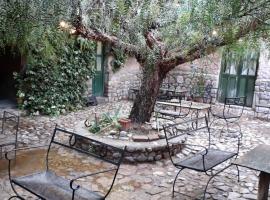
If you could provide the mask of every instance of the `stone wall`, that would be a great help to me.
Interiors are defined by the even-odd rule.
[[[212,81],[213,87],[216,88],[218,87],[219,74],[221,65],[221,55],[218,51],[218,53],[212,54],[204,58],[196,60],[191,63],[187,63],[182,65],[177,66],[174,70],[171,71],[167,77],[169,80],[164,80],[164,82],[171,82],[170,80],[175,81],[182,84],[181,88],[188,89],[195,86],[196,87],[197,80],[199,76],[203,77],[206,81],[206,83],[210,81]],[[174,77],[173,80],[169,76]]]
[[[259,65],[257,73],[257,78],[255,84],[255,93],[254,97],[253,106],[255,107],[256,104],[262,104],[266,105],[266,104],[270,105],[270,67],[269,50],[268,52],[265,48],[261,48],[263,49],[260,52]]]
[[[120,68],[118,72],[112,72],[111,67],[109,64],[108,66],[109,75],[108,80],[108,91],[107,95],[109,99],[109,101],[115,101],[124,99],[128,99],[129,92],[130,88],[138,88],[140,85],[140,73],[141,75],[140,66],[138,62],[137,62],[135,58],[130,58],[125,62],[124,67]]]
[[[105,70],[105,95],[109,101],[115,101],[124,99],[128,99],[130,96],[130,88],[138,88],[140,85],[140,78],[141,72],[139,63],[137,62],[135,58],[129,58],[124,65],[124,67],[120,68],[118,72],[113,72],[110,63],[112,57],[109,57],[107,66]],[[166,82],[175,83],[173,82],[181,83],[181,88],[187,88],[192,85],[196,82],[196,77],[200,75],[204,76],[206,80],[212,80],[213,86],[217,88],[218,86],[219,73],[220,69],[221,57],[219,53],[218,53],[207,56],[206,58],[197,60],[191,63],[187,63],[182,65],[177,66],[176,68],[169,73],[168,78],[163,81]],[[89,88],[88,92],[91,94],[91,81],[88,82]],[[197,73],[203,71],[203,74]],[[170,78],[174,76],[174,79]]]

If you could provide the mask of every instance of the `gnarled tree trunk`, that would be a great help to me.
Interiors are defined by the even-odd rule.
[[[129,117],[133,122],[142,123],[150,121],[151,116],[154,109],[155,104],[159,91],[159,89],[165,76],[166,76],[167,72],[163,71],[161,66],[156,65],[151,69],[150,69],[146,67],[144,68],[142,81],[141,86],[138,93],[136,97]]]

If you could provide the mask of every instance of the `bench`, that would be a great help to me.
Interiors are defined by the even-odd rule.
[[[4,111],[3,114],[4,115],[0,118],[2,123],[1,125],[0,138],[0,151],[1,155],[0,158],[2,158],[3,148],[9,146],[14,146],[14,148],[17,148],[17,137],[19,125],[19,116],[7,111]]]
[[[41,199],[50,200],[92,200],[99,200],[104,199],[107,197],[111,190],[115,181],[118,171],[124,155],[125,149],[117,148],[103,143],[60,128],[56,125],[50,142],[47,146],[46,163],[46,170],[17,177],[12,177],[11,172],[11,166],[10,151],[5,154],[6,159],[9,161],[8,169],[10,182],[15,195],[8,199],[16,198],[23,199],[25,198],[15,190],[15,185],[27,191]],[[106,169],[98,169],[93,173],[87,173],[68,179],[62,176],[56,174],[50,165],[51,158],[53,154],[52,152],[52,146],[56,146],[58,149],[61,148],[68,150],[75,151],[86,156],[102,162],[102,168],[104,168],[105,163],[110,166]],[[105,175],[109,173],[112,174],[112,179],[105,191],[94,191],[80,185],[78,181],[83,179],[84,180],[90,177],[103,174]],[[78,140],[88,140],[88,150],[80,148],[76,145]],[[16,149],[17,157],[19,156],[19,152],[25,150],[30,151],[28,150],[36,148],[41,149],[40,145],[35,147],[31,147]],[[117,157],[109,155],[107,152],[113,150],[118,155]],[[89,169],[94,166],[90,161],[89,165]]]

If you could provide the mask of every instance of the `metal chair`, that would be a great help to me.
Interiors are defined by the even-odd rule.
[[[18,148],[17,147],[18,134],[19,122],[19,116],[7,111],[5,111],[3,112],[3,116],[1,119],[2,122],[0,134],[0,149],[1,157],[2,159],[3,149],[4,148],[8,146],[14,146],[14,149]]]
[[[213,104],[211,104],[211,108],[210,111],[212,115],[213,119],[210,125],[211,128],[216,121],[221,120],[223,120],[226,124],[222,127],[221,131],[223,131],[225,126],[226,126],[227,132],[236,132],[234,131],[229,130],[229,129],[230,126],[235,125],[239,128],[239,132],[241,132],[241,127],[239,123],[238,122],[243,113],[244,108],[246,99],[246,97],[226,97],[225,100],[222,111],[219,109],[214,109]]]
[[[10,183],[15,195],[10,197],[9,199],[17,198],[22,200],[26,199],[15,190],[15,186],[27,191],[39,198],[45,200],[75,200],[102,200],[106,198],[112,189],[114,183],[121,163],[123,159],[125,148],[121,149],[77,134],[58,127],[56,126],[54,130],[53,135],[47,150],[46,159],[46,170],[21,176],[13,177],[11,174],[11,161],[9,153],[14,151],[7,152],[5,156],[9,163],[8,167]],[[91,173],[86,173],[69,179],[56,173],[56,172],[49,163],[53,160],[52,145],[56,145],[58,150],[61,147],[67,150],[73,150],[87,156],[85,159],[89,157],[93,158],[93,161],[98,160],[103,163],[101,164],[102,169],[98,169]],[[92,190],[86,187],[83,187],[78,181],[86,178],[109,173],[111,172],[112,178],[108,184],[108,187],[101,191]],[[29,147],[16,149],[19,157],[21,151],[28,151],[34,148],[40,148],[43,146],[37,146],[35,147]],[[82,141],[86,144],[83,149],[77,141]],[[89,170],[91,170],[92,162],[89,162]],[[115,157],[111,154],[117,155]]]
[[[228,138],[235,140],[236,146],[234,151],[225,150],[218,148],[216,144],[213,144],[213,138],[210,134],[210,129],[208,125],[207,116],[187,121],[166,126],[163,127],[165,134],[168,149],[170,158],[173,165],[179,170],[175,177],[173,184],[173,190],[172,192],[173,198],[175,193],[181,193],[178,191],[176,191],[175,187],[177,179],[180,173],[185,169],[193,170],[198,172],[202,172],[210,177],[205,187],[203,195],[203,199],[205,199],[207,191],[207,187],[212,179],[226,169],[232,165],[230,163],[226,164],[226,161],[238,156],[240,142],[241,138],[241,133],[235,138]],[[182,143],[184,146],[185,153],[180,152],[179,154],[176,154],[174,146],[180,143]],[[195,143],[195,138],[199,136],[199,144]],[[194,128],[193,123],[197,123],[200,125],[196,128]],[[238,173],[238,180],[239,178],[239,171],[237,167]],[[193,143],[188,143],[191,141]]]

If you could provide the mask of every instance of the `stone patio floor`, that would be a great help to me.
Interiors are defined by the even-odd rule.
[[[131,164],[126,163],[122,164],[113,189],[107,199],[116,200],[126,199],[137,200],[193,199],[200,199],[205,185],[208,179],[203,173],[195,173],[189,170],[184,170],[179,179],[177,187],[183,195],[176,195],[173,199],[171,195],[172,189],[172,183],[177,172],[176,168],[172,165],[169,159],[151,163]],[[86,119],[86,117],[94,118],[93,113],[114,112],[117,108],[121,107],[121,116],[128,116],[132,103],[127,101],[121,101],[116,103],[109,103],[93,107],[89,107],[82,110],[57,117],[38,116],[30,117],[29,116],[21,117],[19,137],[19,141],[23,141],[23,145],[47,144],[56,123],[71,130],[81,121]],[[232,166],[214,179],[208,188],[208,199],[218,199],[216,200],[228,199],[233,200],[256,199],[257,194],[258,174],[260,173],[244,168],[240,168],[240,182],[237,182],[237,173],[236,168]],[[253,116],[243,115],[241,121],[241,125],[243,134],[243,138],[239,156],[260,144],[270,144],[270,122],[253,118]],[[0,163],[0,199],[4,200],[13,194],[8,181],[7,172],[2,160]],[[23,171],[33,165],[33,162],[41,162],[40,151],[29,155],[30,160],[23,160],[26,164],[19,170]],[[110,180],[108,176],[100,176],[95,178],[91,185],[92,188],[102,188],[106,186]],[[69,156],[80,159],[77,163],[83,160],[75,154],[70,154],[63,152],[58,152],[58,156]],[[64,164],[55,162],[60,173],[67,167]],[[68,166],[66,176],[71,176],[75,174],[72,171],[72,165]],[[36,199],[24,192],[26,199]],[[86,184],[90,186],[86,179],[82,181]],[[85,168],[81,165],[79,165],[82,171]],[[15,113],[20,111],[9,109]],[[32,158],[35,154],[36,158]],[[84,160],[83,163],[88,163]],[[34,164],[38,166],[41,164]]]

